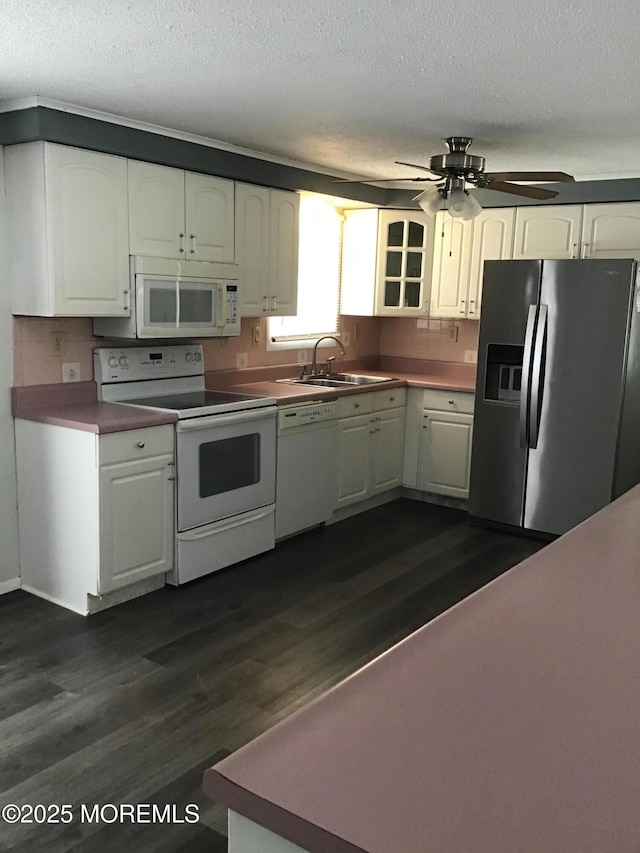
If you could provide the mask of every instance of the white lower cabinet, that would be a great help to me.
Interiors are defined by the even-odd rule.
[[[405,415],[406,389],[396,388],[388,391],[371,392],[340,398],[337,406],[339,421],[338,444],[339,449],[338,472],[338,491],[335,508],[341,508],[375,496],[401,485],[402,479]]]
[[[174,426],[166,425],[101,435],[17,418],[16,429],[22,588],[84,615],[163,585],[165,573],[174,567]]]
[[[423,492],[464,499],[468,499],[473,426],[474,394],[466,392],[453,392],[441,390],[426,390],[410,389],[408,400],[403,485]]]

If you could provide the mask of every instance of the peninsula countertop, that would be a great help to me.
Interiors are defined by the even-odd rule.
[[[638,853],[640,837],[640,487],[636,487],[603,510],[431,622],[331,690],[205,772],[204,790],[210,797],[312,853],[397,853],[541,853]]]

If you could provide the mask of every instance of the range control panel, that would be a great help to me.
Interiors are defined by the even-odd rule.
[[[204,365],[202,345],[189,345],[146,347],[107,347],[94,349],[94,366],[95,380],[98,385],[121,382],[128,382],[160,378],[168,378],[204,375]]]

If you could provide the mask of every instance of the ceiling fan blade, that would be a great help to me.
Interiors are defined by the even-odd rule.
[[[410,163],[403,161],[393,161],[399,165],[403,165],[429,172],[432,174],[437,175],[445,176],[446,173],[440,171],[434,170],[428,167],[421,165]]]
[[[564,172],[491,172],[486,174],[490,181],[520,181],[543,182],[575,182],[574,177]]]
[[[537,187],[528,187],[517,184],[513,184],[501,181],[494,181],[492,180],[485,185],[481,186],[482,189],[488,189],[508,193],[541,200],[553,198],[557,196],[558,192]]]
[[[355,183],[353,184],[365,183],[369,184],[385,182],[405,182],[409,181],[414,182],[428,182],[442,180],[439,178],[435,178],[413,177],[409,178],[405,177],[397,177],[399,178],[378,179],[380,178],[356,179],[332,179],[331,183]]]

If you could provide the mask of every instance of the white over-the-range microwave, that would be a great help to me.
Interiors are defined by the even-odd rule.
[[[94,318],[93,325],[94,335],[127,339],[142,338],[189,338],[235,336],[240,334],[239,266],[233,264],[139,256],[131,256],[130,317]]]

